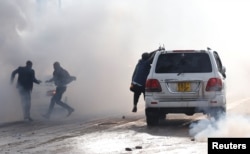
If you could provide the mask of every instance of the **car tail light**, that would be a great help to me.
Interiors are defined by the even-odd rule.
[[[161,92],[162,90],[162,89],[158,80],[156,79],[148,79],[146,82],[146,87],[145,88],[146,92]]]
[[[222,89],[222,80],[219,78],[210,78],[208,81],[207,85],[206,86],[206,91],[221,91]]]

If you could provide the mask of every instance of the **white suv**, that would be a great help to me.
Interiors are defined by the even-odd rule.
[[[153,61],[151,65],[151,69],[146,82],[145,104],[145,110],[147,125],[157,125],[160,119],[165,117],[168,113],[183,113],[187,115],[192,115],[196,113],[202,113],[217,117],[222,112],[226,112],[226,91],[225,87],[226,71],[217,52],[209,48],[206,50],[174,50],[168,51],[164,49],[156,52]]]

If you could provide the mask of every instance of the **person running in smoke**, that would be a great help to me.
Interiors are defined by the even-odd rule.
[[[41,81],[36,79],[35,75],[35,71],[32,68],[32,62],[28,60],[26,63],[26,66],[22,67],[23,66],[20,66],[12,72],[11,77],[11,84],[12,84],[17,73],[18,75],[17,84],[16,86],[18,90],[21,97],[22,108],[23,110],[24,120],[27,121],[32,121],[34,120],[30,117],[31,101],[31,94],[33,87],[33,82],[40,85]]]
[[[51,79],[46,81],[47,83],[50,82],[54,81],[54,83],[56,86],[56,91],[54,95],[52,96],[49,107],[48,112],[44,115],[43,116],[47,119],[49,119],[54,107],[55,103],[61,106],[66,109],[67,109],[68,113],[67,116],[70,116],[74,109],[67,104],[61,101],[63,95],[67,88],[67,83],[68,85],[71,81],[76,80],[76,77],[72,76],[68,73],[68,71],[61,67],[60,63],[59,62],[55,62],[53,65],[54,69],[53,76]]]
[[[143,53],[140,60],[138,62],[136,66],[132,76],[132,80],[131,84],[130,89],[134,94],[133,99],[133,107],[132,112],[137,112],[137,106],[141,93],[143,93],[145,100],[145,88],[146,80],[150,70],[152,61],[153,61],[154,56],[156,52],[162,49],[161,46],[160,48],[156,50],[149,53],[147,52]]]

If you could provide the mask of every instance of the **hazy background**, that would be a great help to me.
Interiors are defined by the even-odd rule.
[[[218,51],[227,70],[227,77],[228,101],[242,97],[248,97],[249,60],[249,38],[250,34],[249,9],[250,1],[246,0],[125,0],[7,0],[0,0],[0,106],[0,122],[3,122],[22,119],[20,100],[14,85],[9,84],[11,72],[19,66],[24,66],[27,60],[33,61],[33,67],[36,72],[36,78],[45,81],[52,76],[54,62],[59,61],[64,68],[68,70],[70,74],[76,76],[77,80],[70,84],[65,95],[69,104],[76,109],[74,116],[84,117],[90,115],[126,114],[131,112],[132,108],[133,93],[129,91],[132,73],[137,62],[143,52],[156,50],[160,45],[164,45],[166,49],[205,49],[209,47]],[[36,119],[40,119],[42,114],[46,112],[49,105],[50,98],[45,96],[47,90],[54,88],[44,83],[35,86],[32,95],[32,116]],[[144,102],[141,96],[139,104],[143,109]]]

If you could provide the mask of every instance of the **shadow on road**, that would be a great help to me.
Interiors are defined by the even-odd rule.
[[[139,120],[135,122],[134,121],[134,125],[129,125],[131,126],[127,128],[133,130],[139,133],[145,133],[156,136],[160,136],[179,137],[191,137],[189,134],[190,125],[194,123],[200,122],[199,121],[200,119],[195,116],[181,116],[177,115],[179,116],[170,116],[170,118],[168,118],[160,120],[158,125],[156,126],[147,126],[147,124],[145,118]]]

